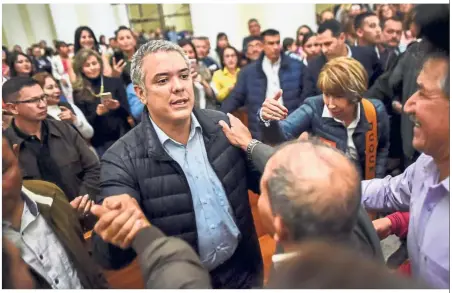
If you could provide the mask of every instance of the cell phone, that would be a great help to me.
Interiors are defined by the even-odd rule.
[[[101,103],[105,105],[105,103],[107,100],[111,100],[112,98],[112,96],[111,92],[107,92],[100,94],[101,102]]]
[[[115,51],[113,56],[115,59],[117,65],[120,61],[121,60],[125,59],[124,53],[121,51]]]

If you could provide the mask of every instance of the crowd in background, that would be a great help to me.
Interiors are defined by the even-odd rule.
[[[443,156],[449,163],[448,120],[449,102],[449,9],[448,5],[382,4],[338,4],[317,14],[318,31],[302,24],[292,36],[281,36],[277,28],[262,29],[258,19],[248,20],[249,35],[244,37],[241,49],[231,46],[227,35],[220,31],[213,46],[207,37],[171,28],[137,32],[122,25],[108,41],[85,25],[75,29],[73,44],[55,40],[50,45],[44,40],[26,49],[2,47],[3,193],[3,260],[7,259],[8,273],[3,268],[3,288],[102,288],[109,287],[99,268],[120,269],[138,256],[147,288],[262,288],[262,261],[247,195],[248,189],[260,194],[259,210],[264,226],[277,242],[268,288],[449,288],[449,245],[444,235],[449,232],[449,170],[441,166]],[[194,107],[184,144],[180,143],[179,112],[191,101],[182,94],[186,85],[193,94]],[[395,276],[384,269],[380,241],[393,234],[399,236],[401,246],[385,263],[400,274]],[[166,89],[178,64],[176,56],[184,56],[178,76],[170,106],[166,106]],[[87,249],[81,233],[94,230],[93,246]],[[444,80],[441,61],[447,63]],[[325,238],[344,245],[330,245]],[[43,194],[52,194],[50,202]]]

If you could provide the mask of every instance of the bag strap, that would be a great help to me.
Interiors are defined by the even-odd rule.
[[[368,100],[363,98],[362,102],[366,118],[370,126],[369,130],[366,132],[366,136],[365,145],[366,145],[365,152],[365,179],[367,180],[372,179],[376,177],[376,161],[378,144],[377,121],[377,117],[376,110],[373,104]]]

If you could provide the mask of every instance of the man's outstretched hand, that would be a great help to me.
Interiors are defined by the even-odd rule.
[[[99,218],[99,219],[94,228],[94,230],[104,241],[125,249],[129,247],[139,231],[144,228],[149,227],[150,225],[135,199],[126,194],[122,195],[112,196],[104,200],[103,205],[92,205],[91,212]]]
[[[228,115],[230,122],[230,126],[223,120],[219,121],[219,125],[221,126],[224,133],[227,138],[231,144],[244,150],[246,150],[247,146],[251,142],[252,138],[251,134],[249,130],[239,119],[232,115],[228,113]]]

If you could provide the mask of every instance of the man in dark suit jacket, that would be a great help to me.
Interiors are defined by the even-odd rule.
[[[317,87],[317,79],[323,66],[330,60],[337,57],[346,56],[354,58],[361,63],[366,70],[369,80],[369,88],[383,72],[382,67],[374,48],[366,47],[350,47],[345,42],[345,35],[341,26],[337,20],[328,20],[319,26],[318,31],[318,36],[317,41],[320,45],[322,49],[322,54],[315,59],[309,62],[308,69],[304,75],[303,86],[303,96],[308,97],[317,95],[321,93]]]
[[[261,139],[262,134],[259,125],[259,116],[258,112],[266,98],[274,98],[275,95],[280,95],[280,100],[287,109],[289,114],[300,106],[304,99],[303,92],[303,74],[306,69],[303,63],[282,53],[280,47],[280,36],[279,32],[273,29],[268,29],[262,33],[264,45],[263,52],[259,59],[245,67],[238,76],[236,85],[227,98],[223,101],[221,109],[224,113],[231,113],[243,106],[247,105],[249,127],[254,138]],[[282,89],[282,96],[278,93]]]

